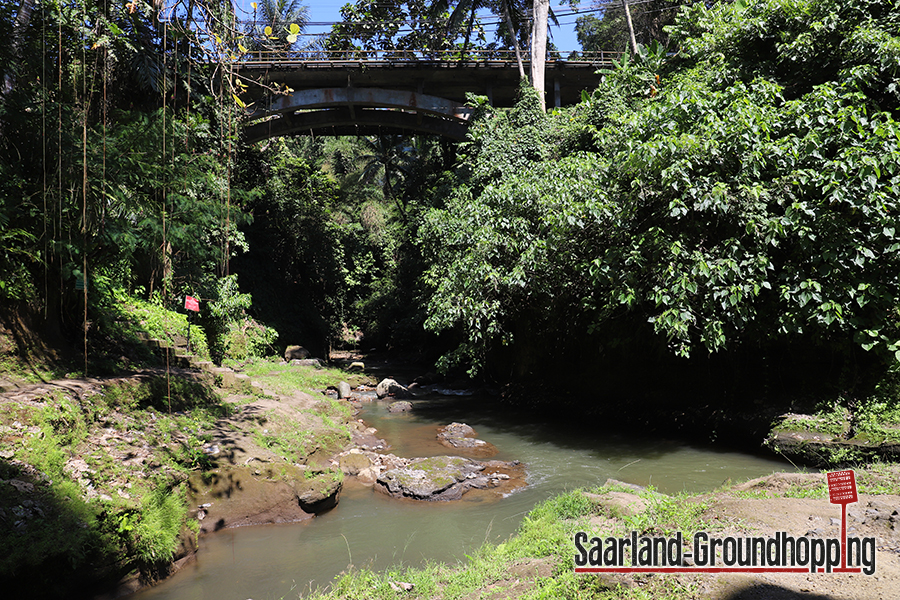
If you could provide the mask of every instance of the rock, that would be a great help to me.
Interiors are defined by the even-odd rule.
[[[643,512],[648,508],[643,499],[636,495],[623,492],[613,491],[609,491],[601,494],[584,494],[592,501],[608,510],[615,517],[629,517],[634,516]]]
[[[457,450],[466,455],[482,458],[487,458],[495,455],[500,451],[492,444],[479,439],[469,438],[447,438],[439,441],[443,446]]]
[[[284,355],[285,360],[289,362],[293,360],[297,359],[301,360],[309,358],[311,354],[308,350],[301,346],[297,345],[291,345],[286,348]]]
[[[294,480],[292,484],[297,494],[297,498],[300,506],[304,511],[316,514],[326,511],[337,505],[343,482],[343,475],[338,471],[325,470],[310,479]]]
[[[24,481],[17,479],[11,479],[6,482],[17,490],[20,494],[30,494],[34,492],[34,486],[31,482]]]
[[[406,401],[399,401],[389,404],[388,411],[392,413],[404,412],[408,412],[412,410],[412,406],[410,402]]]
[[[351,440],[354,445],[360,448],[371,451],[378,450],[384,450],[389,446],[385,440],[376,436],[374,428],[369,428],[362,431],[351,431]]]
[[[479,439],[475,439],[476,434],[475,430],[468,425],[463,423],[454,422],[438,429],[437,438],[440,443],[446,447],[459,450],[468,455],[476,456],[482,458],[490,457],[498,453],[498,449],[494,445]]]
[[[523,484],[524,468],[517,463],[505,463],[501,461],[490,461],[485,463],[457,456],[442,456],[414,459],[404,465],[391,467],[387,466],[390,458],[386,456],[382,459],[387,469],[377,477],[376,489],[393,497],[433,501],[456,500],[471,489],[484,489],[502,487],[505,492]],[[405,462],[402,458],[392,462]]]
[[[639,485],[627,483],[610,478],[604,484],[603,488],[626,488],[629,492],[607,489],[598,494],[587,493],[584,495],[603,508],[614,517],[630,517],[644,512],[648,507],[647,501],[639,496],[640,493],[649,494],[660,496]]]
[[[201,533],[206,533],[229,527],[291,522],[313,518],[313,511],[306,511],[301,504],[294,483],[306,480],[306,469],[292,465],[282,463],[258,469],[251,467],[221,468],[202,473],[196,472],[189,478],[190,504],[198,506],[197,517],[202,510],[204,517],[201,524]]]
[[[365,366],[363,362],[356,361],[351,363],[347,369],[348,371],[353,372],[358,371],[362,372],[365,370]]]
[[[289,364],[295,366],[306,366],[310,367],[321,368],[325,366],[322,360],[317,358],[308,358],[306,359],[295,359],[291,360]]]
[[[454,422],[446,426],[438,428],[437,439],[455,438],[476,437],[476,432],[472,427],[464,423]]]
[[[604,487],[610,487],[614,486],[627,488],[635,491],[636,492],[643,492],[648,491],[648,488],[635,484],[628,483],[618,480],[612,478],[608,478],[604,484]]]
[[[377,467],[371,466],[359,471],[357,475],[357,481],[362,484],[368,486],[374,485],[378,478],[379,470]]]
[[[372,466],[370,459],[358,449],[354,449],[340,456],[339,461],[340,469],[348,475],[356,475],[361,471]]]
[[[410,396],[408,390],[393,379],[384,379],[376,386],[376,394],[379,399],[383,398],[389,395],[399,399],[409,398]]]
[[[459,457],[439,456],[414,460],[406,467],[387,470],[378,477],[377,483],[380,489],[394,497],[404,497],[422,500],[447,500],[460,498],[468,480],[468,475],[480,472],[484,468],[479,463]]]
[[[398,581],[400,582],[389,581],[389,584],[392,590],[396,592],[405,591],[410,591],[414,589],[414,584],[406,582]]]
[[[342,381],[338,385],[338,399],[344,399],[349,398],[351,394],[351,387],[349,383]]]
[[[435,383],[441,379],[437,373],[433,372],[429,372],[415,378],[414,383],[421,386],[429,385]]]

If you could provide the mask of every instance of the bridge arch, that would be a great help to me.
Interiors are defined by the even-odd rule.
[[[412,132],[434,134],[457,140],[464,140],[472,109],[457,101],[407,90],[345,87],[308,89],[293,92],[288,95],[268,98],[249,115],[244,128],[245,139],[250,143],[273,137],[292,134],[315,133],[322,135],[364,135],[387,132]]]

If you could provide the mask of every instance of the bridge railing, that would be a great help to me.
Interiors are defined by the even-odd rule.
[[[353,49],[349,50],[304,50],[254,51],[243,54],[238,60],[238,65],[248,67],[323,63],[327,64],[344,63],[396,64],[403,63],[491,63],[516,64],[517,59],[514,51],[471,49],[464,54],[458,51],[427,53],[420,51],[393,49],[371,51],[367,50]],[[563,58],[563,53],[556,51],[550,55],[548,62],[587,64],[598,66],[610,66],[613,60],[621,59],[624,52],[610,51],[588,52],[570,52],[567,58]],[[529,60],[523,55],[523,64],[530,64]]]

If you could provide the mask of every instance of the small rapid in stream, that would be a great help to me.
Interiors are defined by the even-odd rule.
[[[664,493],[709,491],[730,479],[738,480],[766,475],[774,471],[794,470],[790,464],[769,457],[613,431],[610,426],[550,422],[534,415],[514,414],[511,405],[500,405],[476,396],[445,396],[435,393],[415,399],[411,413],[388,413],[386,401],[367,404],[360,416],[392,445],[388,452],[407,457],[454,454],[435,440],[436,427],[458,420],[474,427],[480,438],[495,445],[501,451],[493,459],[522,461],[527,467],[527,487],[501,499],[470,491],[459,502],[427,503],[392,499],[348,479],[336,509],[304,523],[229,529],[201,539],[198,556],[169,580],[131,596],[137,600],[270,600],[294,598],[327,585],[350,566],[382,569],[395,565],[415,566],[430,561],[459,562],[486,541],[500,542],[515,532],[524,515],[538,503],[566,490],[599,486],[610,478],[656,488]]]

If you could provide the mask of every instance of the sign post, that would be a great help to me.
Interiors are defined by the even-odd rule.
[[[199,312],[199,301],[195,298],[190,296],[186,296],[185,301],[184,308],[188,311],[187,318],[188,323],[187,328],[188,328],[187,335],[187,351],[190,355],[191,350],[190,341],[190,316],[191,312]]]
[[[836,472],[827,473],[827,479],[830,503],[842,505],[841,555],[841,568],[846,569],[847,540],[846,531],[847,504],[854,503],[858,501],[857,489],[855,479],[855,472],[852,470],[845,470]]]

